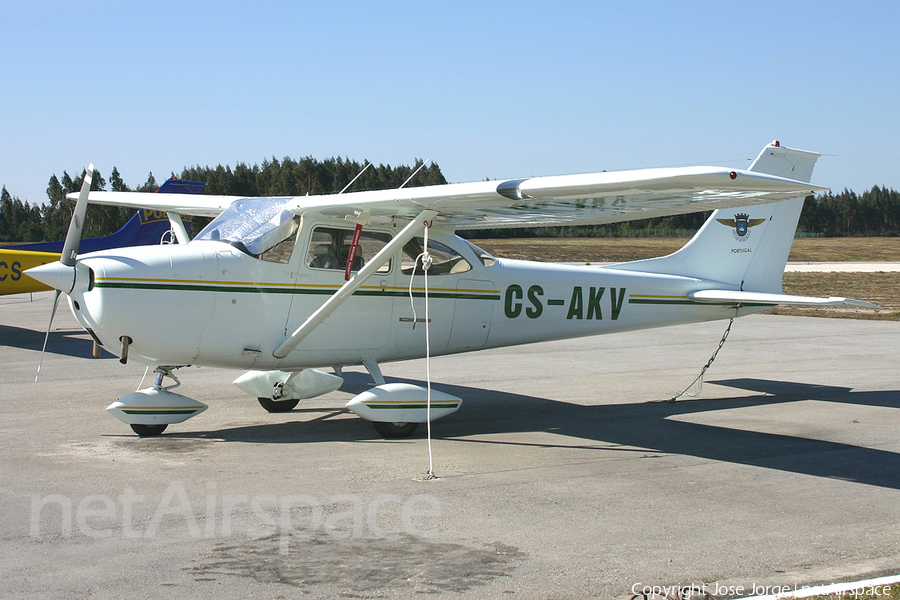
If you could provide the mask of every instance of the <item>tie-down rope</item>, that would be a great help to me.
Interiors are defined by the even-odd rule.
[[[428,252],[428,234],[431,223],[426,221],[424,231],[424,239],[423,252],[416,258],[410,279],[409,294],[413,315],[413,328],[418,320],[413,295],[413,283],[416,272],[416,267],[421,259],[424,278],[425,320],[425,338],[426,352],[425,357],[427,394],[426,411],[427,438],[429,461],[429,466],[425,479],[433,479],[437,477],[434,472],[433,467],[432,435],[431,428],[431,405],[432,391],[430,369],[430,325],[428,271],[434,261]]]

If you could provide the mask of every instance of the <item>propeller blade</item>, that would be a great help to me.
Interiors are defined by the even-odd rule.
[[[35,379],[36,384],[41,370],[42,363],[49,337],[50,332],[60,296],[61,294],[60,290],[55,290],[55,293],[52,307],[51,314],[42,349]]]
[[[60,261],[64,265],[71,267],[75,265],[82,235],[89,194],[92,182],[94,167],[93,163],[89,165],[85,173],[83,182],[66,237]]]
[[[92,183],[94,168],[94,164],[89,164],[84,176],[83,182],[67,233],[59,263],[70,269],[62,269],[64,275],[68,275],[67,271],[71,271],[74,282],[76,260],[83,230],[89,194]],[[36,384],[39,376],[51,329],[61,292],[58,287],[56,287],[50,318],[43,345],[35,379]],[[58,276],[59,267],[53,271]]]

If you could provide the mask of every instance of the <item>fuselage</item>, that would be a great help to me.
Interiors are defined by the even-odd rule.
[[[422,240],[395,256],[283,359],[272,353],[317,308],[344,283],[346,258],[328,256],[341,236],[335,224],[306,224],[280,246],[280,254],[256,256],[222,241],[197,241],[184,245],[128,248],[79,256],[79,262],[92,270],[92,283],[78,286],[69,295],[73,312],[81,324],[109,351],[119,355],[123,338],[130,338],[129,360],[158,365],[194,365],[263,370],[360,364],[364,360],[384,362],[425,356],[425,276],[414,266]],[[487,348],[733,317],[735,307],[701,304],[686,298],[689,292],[722,285],[693,278],[590,267],[559,265],[492,258],[451,232],[433,230],[430,242],[435,261],[427,276],[431,355],[439,355]],[[371,238],[360,243],[360,263],[377,251],[377,243],[395,233],[390,227],[366,229]],[[741,315],[760,309],[741,309]]]

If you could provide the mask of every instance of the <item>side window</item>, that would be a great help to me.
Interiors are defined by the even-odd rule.
[[[354,230],[325,227],[316,227],[313,231],[307,254],[307,263],[309,267],[314,269],[345,270],[353,238]],[[361,233],[359,243],[353,261],[352,271],[357,271],[389,242],[391,238],[389,234],[378,232],[368,232],[364,229]],[[378,269],[376,273],[386,273],[390,271],[392,261],[388,261]]]
[[[455,251],[447,246],[429,239],[428,250],[432,260],[432,265],[428,271],[429,275],[441,275],[462,273],[471,270],[471,264]],[[415,275],[423,274],[421,262],[418,258],[424,250],[424,238],[418,237],[405,244],[403,250],[401,270],[403,274],[411,275],[415,266]]]
[[[262,253],[258,258],[262,260],[275,263],[286,264],[289,262],[291,254],[295,244],[296,236],[292,234],[288,237]]]
[[[464,240],[473,251],[485,267],[493,266],[496,262],[496,258],[473,243],[468,240]]]

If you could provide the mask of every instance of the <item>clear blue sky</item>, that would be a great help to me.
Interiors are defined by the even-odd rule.
[[[510,2],[190,2],[46,1],[0,3],[3,37],[0,59],[3,86],[0,183],[21,200],[43,202],[50,175],[76,174],[91,161],[107,176],[116,165],[127,183],[136,187],[152,172],[159,181],[189,165],[254,164],[271,157],[340,156],[394,165],[431,158],[451,182],[702,163],[741,167],[770,140],[823,153],[812,181],[839,191],[846,187],[861,192],[876,184],[900,189],[900,3],[895,1],[655,2]]]

